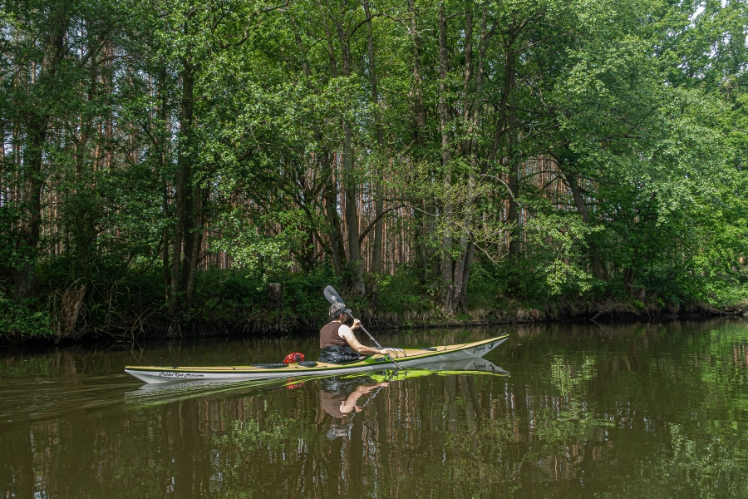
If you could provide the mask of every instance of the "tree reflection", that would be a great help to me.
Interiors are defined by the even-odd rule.
[[[512,342],[494,357],[513,373],[511,377],[458,374],[384,373],[367,377],[198,389],[184,384],[182,390],[156,392],[76,413],[30,413],[26,419],[0,424],[0,497],[201,497],[490,497],[748,497],[744,470],[748,467],[748,331],[743,323],[725,323],[716,325],[625,326],[604,328],[535,326],[519,329]],[[50,393],[37,390],[25,399],[14,398],[19,381],[0,392],[4,403],[46,409]],[[88,404],[91,392],[102,398],[105,394],[78,378],[63,386],[68,403]],[[54,368],[71,372],[71,361],[58,358]],[[78,372],[82,360],[72,358]],[[108,390],[123,398],[110,384]]]

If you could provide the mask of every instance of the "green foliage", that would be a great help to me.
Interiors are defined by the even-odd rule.
[[[223,250],[231,254],[235,260],[238,267],[245,270],[249,276],[258,277],[264,284],[269,278],[280,279],[294,264],[293,253],[302,250],[308,232],[307,219],[301,211],[286,211],[259,216],[253,221],[243,220],[236,209],[216,226],[222,234],[222,238],[215,240],[213,251]],[[261,228],[275,225],[281,226],[275,234],[269,235]]]
[[[528,289],[529,294],[542,293],[549,297],[556,297],[560,295],[582,295],[591,289],[593,277],[586,268],[585,261],[579,257],[584,254],[587,245],[585,239],[590,233],[603,230],[603,227],[590,228],[577,217],[554,213],[544,214],[540,213],[528,223],[527,231],[528,249],[527,266],[533,275],[526,281],[535,280],[537,289]]]
[[[434,309],[434,303],[428,292],[419,281],[416,275],[416,269],[412,266],[404,266],[397,269],[394,275],[382,274],[376,276],[378,289],[378,298],[379,310],[383,312],[393,312],[399,314],[405,312],[426,312]]]
[[[524,0],[508,4],[442,1],[321,4],[307,0],[278,4],[262,0],[144,2],[75,0],[51,3],[32,0],[0,6],[0,285],[7,317],[0,331],[33,336],[63,320],[62,298],[76,286],[85,286],[78,329],[98,330],[148,319],[180,330],[190,319],[252,321],[269,313],[310,324],[325,316],[318,292],[329,281],[350,292],[347,299],[363,310],[459,313],[463,307],[488,309],[517,301],[536,306],[567,301],[632,300],[642,290],[669,303],[706,302],[720,307],[748,297],[748,135],[746,1],[694,3],[598,0]],[[263,310],[267,282],[284,283],[284,312]],[[371,276],[361,275],[378,261],[385,262]]]
[[[38,304],[33,300],[25,300],[20,303],[8,297],[0,289],[0,330],[13,337],[38,338],[47,338],[52,337],[54,333],[53,326],[53,318],[43,310],[39,310]]]
[[[504,297],[507,289],[504,281],[500,279],[491,271],[492,267],[481,263],[473,264],[467,296],[467,306],[468,310],[491,310],[499,308],[503,305]]]

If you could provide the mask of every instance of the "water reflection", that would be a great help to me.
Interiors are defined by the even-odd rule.
[[[360,377],[353,379],[341,379],[337,377],[332,377],[321,381],[322,388],[319,392],[319,403],[320,409],[331,416],[334,420],[326,434],[328,439],[334,439],[340,437],[350,437],[350,431],[352,427],[350,420],[363,410],[363,406],[358,405],[359,400],[365,395],[375,392],[366,402],[367,404],[376,397],[381,389],[389,386],[389,381],[377,382],[367,377]]]
[[[0,416],[0,497],[336,497],[344,495],[354,497],[748,497],[748,329],[745,323],[716,322],[697,324],[600,326],[530,326],[511,329],[512,339],[487,359],[511,371],[511,376],[424,370],[386,371],[344,380],[349,385],[331,389],[329,379],[213,384],[191,382],[145,388],[120,370],[132,361],[130,351],[57,351],[35,356],[21,350],[0,359]],[[142,350],[143,363],[223,364],[267,360],[287,350],[310,351],[314,340],[292,340],[280,346],[268,342],[268,351],[247,353],[244,342],[189,343]],[[496,331],[448,331],[406,334],[384,339],[388,344],[411,345],[457,342],[494,336]],[[330,408],[322,403],[323,394],[330,395]],[[253,349],[262,348],[263,342],[248,343]]]

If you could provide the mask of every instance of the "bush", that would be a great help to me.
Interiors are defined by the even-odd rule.
[[[4,292],[0,289],[0,334],[9,336],[29,338],[40,337],[52,337],[54,333],[53,323],[53,319],[46,311],[42,310],[37,301],[32,299],[23,300],[19,302],[7,297]]]
[[[426,312],[435,308],[433,298],[419,281],[415,268],[409,265],[404,265],[397,269],[394,275],[380,274],[376,276],[376,280],[378,288],[378,311],[383,312],[402,313],[407,311],[412,312]]]

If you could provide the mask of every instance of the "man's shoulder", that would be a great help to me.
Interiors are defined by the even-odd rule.
[[[350,327],[345,324],[341,324],[338,330],[338,335],[342,337],[342,336],[346,335],[351,334],[353,333]]]

